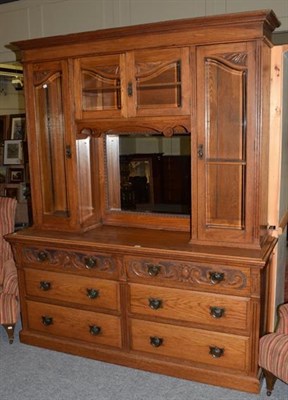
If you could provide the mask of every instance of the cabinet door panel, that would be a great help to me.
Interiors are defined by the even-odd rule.
[[[37,171],[31,180],[32,197],[34,206],[33,215],[34,224],[38,226],[53,228],[60,225],[64,229],[69,229],[76,220],[71,217],[73,208],[77,207],[72,189],[75,185],[74,170],[72,163],[71,128],[69,117],[71,110],[67,100],[69,97],[68,64],[63,61],[61,62],[37,63],[29,65],[26,70],[27,78],[27,85],[26,89],[28,101],[27,111],[28,133],[29,162],[33,171]]]
[[[197,75],[198,151],[198,240],[210,240],[246,242],[252,241],[252,212],[253,199],[251,195],[251,189],[253,185],[253,149],[254,143],[253,136],[255,129],[255,99],[254,95],[255,81],[253,73],[255,66],[254,48],[252,44],[241,43],[230,45],[208,46],[197,50]]]
[[[77,78],[78,83],[76,83],[80,101],[78,105],[80,117],[88,117],[92,115],[101,117],[114,116],[120,116],[122,106],[121,95],[120,57],[121,56],[118,55],[114,56],[108,56],[88,57],[77,60],[75,64],[76,68],[75,74]]]
[[[179,49],[158,50],[128,52],[118,55],[85,57],[75,61],[75,83],[77,95],[75,100],[77,118],[82,119],[90,118],[125,117],[171,115],[189,115],[190,84],[189,73],[190,63],[190,52],[188,47]]]
[[[189,48],[183,48],[177,49],[141,51],[129,54],[130,57],[134,57],[134,66],[133,79],[135,79],[136,97],[136,115],[157,115],[170,113],[175,114],[183,114],[188,113],[190,80],[189,79]]]
[[[68,210],[66,184],[65,159],[64,124],[63,117],[61,75],[61,71],[50,71],[48,79],[35,85],[36,109],[36,115],[40,157],[39,157],[42,176],[46,178],[41,180],[41,187],[43,195],[43,210],[45,214],[67,215]]]
[[[245,178],[245,166],[224,163],[222,164],[217,163],[207,165],[206,174],[207,178],[207,191],[206,193],[207,199],[206,222],[207,226],[213,227],[211,226],[233,227],[236,229],[242,229],[244,226],[245,211],[244,206],[244,197],[245,183],[243,182]]]

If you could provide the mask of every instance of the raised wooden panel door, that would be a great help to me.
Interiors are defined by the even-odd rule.
[[[253,97],[253,71],[250,59],[251,48],[245,44],[230,45],[201,48],[197,53],[198,87],[198,151],[199,223],[198,235],[200,239],[208,239],[226,241],[251,241],[251,226],[249,212],[251,212],[248,193],[250,183],[248,175],[249,152],[248,131],[251,139],[253,120],[248,113]]]

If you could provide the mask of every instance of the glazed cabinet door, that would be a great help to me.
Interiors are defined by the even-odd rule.
[[[120,74],[120,64],[122,65],[121,70],[125,67],[125,55],[121,55],[101,56],[85,57],[75,60],[75,68],[76,102],[76,118],[83,119],[99,117],[105,118],[110,117],[117,117],[121,116],[122,104],[121,94],[122,78]]]
[[[70,182],[74,181],[73,176],[74,167],[72,161],[71,129],[69,123],[69,116],[70,112],[67,99],[65,101],[65,96],[69,97],[68,66],[65,62],[52,62],[48,63],[40,63],[28,65],[26,70],[27,76],[27,85],[26,90],[27,96],[28,132],[29,155],[30,165],[33,174],[31,178],[34,213],[34,225],[56,228],[60,225],[64,230],[73,224],[71,217],[71,205],[74,201],[72,188]]]
[[[85,57],[75,60],[76,110],[76,119],[123,117],[169,115],[178,115],[189,114],[189,90],[190,86],[189,73],[189,48],[178,48],[176,49],[167,49],[143,51],[133,51],[120,54]]]
[[[127,84],[127,89],[128,97],[132,103],[130,110],[130,114],[139,116],[150,115],[178,115],[189,114],[190,83],[189,74],[189,48],[177,48],[175,49],[136,51],[129,54],[131,66],[128,71],[132,73]],[[130,88],[132,88],[132,92],[128,93]]]
[[[212,46],[203,47],[197,50],[197,123],[198,131],[197,154],[198,190],[198,239],[229,242],[251,242],[252,238],[253,190],[253,153],[254,141],[253,137],[256,125],[255,98],[255,53],[253,45],[248,43]]]

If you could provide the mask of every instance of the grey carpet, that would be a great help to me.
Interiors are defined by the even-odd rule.
[[[9,345],[4,329],[0,325],[0,400],[7,400],[254,400],[258,399],[275,400],[288,400],[288,386],[278,380],[271,398],[267,397],[264,383],[260,395],[247,394],[243,392],[225,389],[207,385],[127,368],[38,348],[20,343],[18,337],[19,325],[16,331],[16,338],[13,344]]]

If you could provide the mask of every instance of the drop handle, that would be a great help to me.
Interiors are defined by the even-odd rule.
[[[150,343],[152,346],[157,348],[161,346],[162,344],[163,346],[164,339],[160,337],[156,336],[152,336],[151,338],[150,336]]]
[[[91,269],[97,266],[97,260],[93,257],[86,257],[85,260],[85,266],[87,269]]]
[[[210,278],[210,282],[213,284],[217,284],[224,280],[225,276],[224,273],[220,272],[210,272],[209,274]]]
[[[96,299],[99,295],[99,290],[91,288],[87,288],[86,290],[87,294],[87,297],[91,299]]]
[[[209,349],[210,349],[209,354],[214,358],[219,358],[223,356],[224,354],[224,348],[220,348],[216,346],[210,346]]]
[[[48,255],[45,251],[42,251],[38,252],[37,256],[37,260],[41,262],[43,262],[47,260],[48,259]]]
[[[92,325],[90,326],[89,327],[89,331],[91,335],[96,336],[100,334],[101,332],[101,328],[100,326]]]
[[[148,275],[151,276],[156,276],[160,273],[161,267],[158,265],[157,265],[152,264],[148,265]]]
[[[223,317],[225,313],[225,309],[224,308],[211,306],[210,309],[210,315],[214,318],[218,319]]]
[[[199,159],[202,160],[204,157],[204,148],[203,144],[199,144],[198,146],[197,153]]]
[[[51,282],[47,281],[40,281],[40,289],[44,291],[47,291],[51,289]]]
[[[148,298],[149,307],[154,310],[157,310],[163,306],[163,301],[161,299],[151,298],[149,300]]]
[[[49,316],[42,316],[42,324],[45,326],[49,326],[53,324],[53,318]]]

